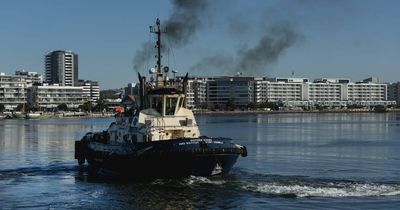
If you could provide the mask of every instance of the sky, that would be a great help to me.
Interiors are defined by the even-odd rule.
[[[182,23],[187,23],[191,34],[181,43],[168,43],[168,49],[163,57],[164,65],[168,65],[182,74],[188,71],[190,75],[209,76],[234,75],[237,70],[248,76],[323,78],[348,78],[357,81],[373,76],[379,76],[382,82],[394,82],[400,80],[400,1],[395,0],[225,0],[203,1],[199,10],[188,9],[189,15],[198,21],[194,25],[175,14],[186,13],[175,6],[182,1],[152,0],[122,0],[114,1],[96,0],[72,1],[50,0],[0,0],[0,72],[11,74],[22,69],[44,73],[44,55],[51,50],[70,50],[79,55],[79,78],[100,81],[101,89],[120,88],[131,82],[137,82],[137,71],[146,74],[155,63],[153,48],[148,49],[150,54],[135,70],[135,57],[141,55],[144,44],[148,44],[155,40],[149,32],[149,26],[153,25],[158,16],[163,23],[177,17]]]

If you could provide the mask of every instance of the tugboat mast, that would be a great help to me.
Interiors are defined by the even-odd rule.
[[[154,29],[151,25],[150,28],[150,33],[154,33],[157,34],[157,40],[156,44],[157,52],[157,61],[156,83],[157,87],[162,87],[164,82],[164,75],[161,69],[161,47],[162,49],[161,40],[161,33],[166,33],[161,30],[160,18],[157,18],[156,23],[156,29]]]
[[[156,35],[157,33],[157,69],[158,73],[161,73],[161,30],[160,21],[157,17],[156,23],[157,27]]]

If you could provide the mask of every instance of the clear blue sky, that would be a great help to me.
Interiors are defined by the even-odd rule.
[[[261,76],[291,76],[293,70],[296,77],[318,78],[323,77],[346,77],[356,81],[371,76],[379,76],[383,82],[400,81],[400,0],[300,0],[296,1],[238,0],[212,0],[202,17],[202,27],[189,43],[183,47],[174,49],[174,68],[184,73],[205,56],[212,54],[234,54],[244,46],[250,47],[257,43],[263,23],[288,22],[295,29],[300,38],[280,55],[276,61],[267,65]],[[0,8],[0,72],[12,73],[16,70],[24,69],[44,73],[44,56],[47,51],[62,49],[71,50],[79,55],[79,78],[100,81],[102,89],[122,87],[137,80],[136,73],[133,69],[133,57],[142,44],[149,40],[148,26],[153,24],[156,17],[167,20],[172,10],[171,1],[154,0],[132,1],[128,0],[112,1],[98,0],[72,1],[50,0],[2,0]],[[241,25],[240,31],[234,31],[232,25]],[[223,74],[220,72],[206,72],[214,76]],[[203,72],[191,72],[195,74],[206,74]]]

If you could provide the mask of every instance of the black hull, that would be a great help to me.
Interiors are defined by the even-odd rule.
[[[143,178],[170,177],[204,176],[223,175],[227,175],[235,163],[239,155],[246,156],[247,152],[245,147],[240,148],[229,142],[221,141],[221,139],[214,139],[207,138],[205,142],[204,139],[183,139],[157,142],[137,143],[136,144],[130,143],[110,144],[97,142],[92,140],[80,141],[76,141],[76,150],[75,157],[81,164],[85,158],[90,167],[105,173],[120,176]]]

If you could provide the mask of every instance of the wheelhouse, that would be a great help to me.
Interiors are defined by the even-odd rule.
[[[183,107],[185,98],[183,93],[179,91],[174,88],[168,88],[166,89],[157,89],[152,91],[148,93],[149,104],[151,108],[157,111],[160,115],[164,117],[167,116],[175,116],[179,109]]]

